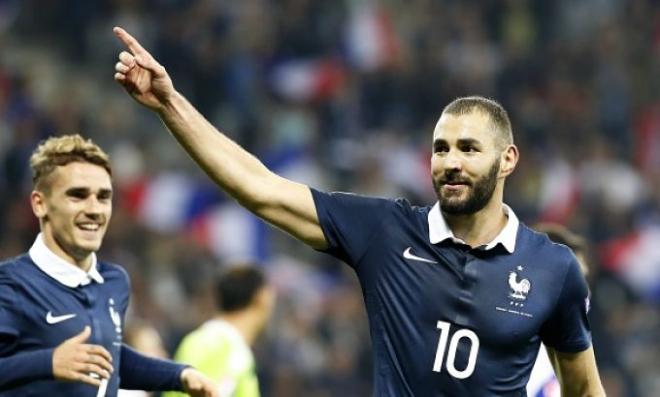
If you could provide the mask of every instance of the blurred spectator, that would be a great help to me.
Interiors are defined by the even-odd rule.
[[[175,361],[193,366],[212,379],[219,385],[220,394],[224,396],[249,397],[260,397],[259,384],[255,369],[256,365],[252,351],[252,346],[270,319],[275,299],[274,289],[268,285],[264,273],[252,264],[234,265],[223,272],[214,279],[214,296],[217,304],[214,314],[199,327],[184,337],[175,354]],[[164,395],[170,397],[182,396],[183,393],[169,392]]]
[[[164,347],[162,340],[157,330],[150,325],[133,318],[130,324],[125,329],[125,342],[139,352],[149,356],[164,359],[169,358],[167,352]],[[117,396],[120,397],[146,397],[154,395],[148,392],[133,390],[126,390],[120,389]]]

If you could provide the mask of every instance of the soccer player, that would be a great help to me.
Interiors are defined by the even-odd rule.
[[[30,199],[32,209],[39,222],[41,231],[26,254],[10,259],[0,265],[0,396],[30,397],[34,396],[71,397],[116,396],[118,388],[149,390],[183,390],[194,396],[217,397],[216,385],[192,367],[144,356],[122,343],[125,315],[129,299],[129,280],[125,271],[117,265],[98,260],[95,253],[100,247],[112,213],[112,198],[111,169],[108,156],[100,147],[78,135],[50,138],[39,145],[30,157],[34,186]]]
[[[560,384],[555,374],[553,363],[556,363],[556,352],[551,348],[546,348],[542,343],[538,356],[531,373],[529,381],[527,385],[527,392],[529,397],[558,397],[561,395],[560,390]],[[580,269],[586,278],[589,274],[589,268],[587,258],[587,249],[585,240],[580,236],[572,232],[565,227],[558,224],[543,223],[534,226],[536,230],[542,233],[546,233],[552,241],[565,245],[573,251],[580,266]]]
[[[265,275],[254,266],[241,265],[240,267],[233,267],[219,275],[215,283],[216,301],[218,311],[216,315],[184,338],[175,355],[175,360],[193,366],[218,383],[221,396],[229,397],[260,397],[258,380],[255,371],[255,365],[251,346],[264,327],[270,316],[274,302],[274,290],[267,285]],[[178,393],[166,393],[166,397],[183,396]]]
[[[593,354],[585,304],[587,287],[572,252],[519,222],[513,210],[503,203],[504,180],[515,168],[519,154],[513,142],[510,122],[504,109],[494,101],[479,97],[459,98],[444,108],[433,133],[431,171],[438,202],[426,207],[412,207],[407,201],[364,197],[352,194],[321,192],[271,173],[261,162],[217,130],[175,89],[167,72],[130,34],[118,27],[113,30],[129,51],[120,52],[114,77],[136,101],[156,112],[182,146],[217,184],[249,210],[312,247],[341,259],[355,270],[360,281],[369,321],[373,347],[375,394],[381,396],[525,396],[525,387],[541,341],[557,351],[557,365],[565,396],[602,396],[603,392]]]

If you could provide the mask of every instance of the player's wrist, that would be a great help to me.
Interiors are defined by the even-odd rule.
[[[161,117],[165,117],[180,113],[181,106],[185,103],[185,98],[173,87],[171,92],[163,96],[160,106],[156,110]]]
[[[180,391],[185,391],[190,378],[193,374],[194,371],[196,371],[195,368],[189,365],[184,365],[186,366],[182,366],[182,368],[179,373],[179,383]]]

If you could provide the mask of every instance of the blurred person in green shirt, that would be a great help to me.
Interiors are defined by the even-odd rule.
[[[269,286],[263,273],[253,265],[234,266],[220,274],[215,282],[215,289],[217,312],[212,318],[184,337],[175,354],[174,360],[191,365],[218,383],[220,394],[224,397],[260,397],[259,385],[255,369],[255,362],[251,346],[264,327],[270,317],[275,299],[274,290]],[[176,392],[164,393],[165,397],[186,396]]]

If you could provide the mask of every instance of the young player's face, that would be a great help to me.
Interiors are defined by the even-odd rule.
[[[85,260],[93,252],[97,251],[100,247],[112,213],[112,189],[110,175],[103,167],[89,163],[81,162],[73,162],[63,166],[59,166],[48,176],[45,182],[49,187],[45,192],[37,191],[32,192],[32,203],[34,212],[42,221],[42,230],[46,245],[57,254],[67,260],[77,262]]]
[[[433,183],[442,211],[451,214],[472,214],[482,209],[491,199],[499,181],[503,177],[500,172],[501,151],[496,144],[496,134],[493,129],[489,116],[479,111],[464,115],[443,114],[437,124],[434,133],[432,164],[432,173]]]

